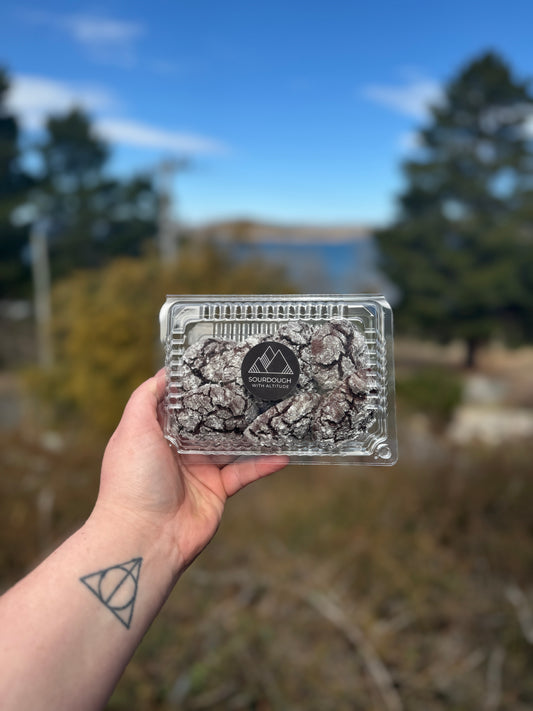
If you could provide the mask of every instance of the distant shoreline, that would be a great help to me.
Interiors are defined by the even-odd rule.
[[[243,221],[236,221],[209,224],[204,226],[189,228],[195,236],[214,239],[221,242],[230,241],[235,241],[252,244],[338,244],[351,243],[371,239],[374,230],[370,226],[354,225],[339,226],[301,225],[282,225],[266,224]]]

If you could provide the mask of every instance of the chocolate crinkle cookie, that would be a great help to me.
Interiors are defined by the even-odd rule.
[[[246,427],[259,414],[259,408],[253,397],[245,391],[229,385],[206,384],[183,394],[178,398],[178,405],[175,411],[175,419],[180,430],[192,434],[204,434],[230,432],[242,432]]]
[[[311,375],[318,388],[323,391],[329,391],[335,388],[350,374],[358,371],[366,366],[366,346],[364,336],[354,329],[349,321],[342,319],[337,319],[315,328],[310,341],[310,353]]]
[[[252,442],[256,443],[265,448],[273,448],[302,441],[309,437],[313,420],[314,411],[320,398],[318,394],[303,391],[277,403],[261,414],[257,416],[244,432],[244,436]]]
[[[208,338],[194,344],[185,351],[183,361],[184,367],[189,373],[199,379],[194,388],[200,384],[212,383],[222,385],[236,382],[240,377],[240,367],[242,359],[239,355],[240,348],[235,342],[217,338]]]
[[[375,417],[374,409],[368,407],[368,397],[377,393],[376,383],[369,378],[354,372],[349,375],[333,390],[322,397],[318,406],[313,420],[312,433],[314,440],[326,443],[340,442],[353,438],[354,433],[365,431],[373,421]]]
[[[364,336],[347,319],[337,318],[321,324],[313,324],[302,321],[289,321],[272,334],[251,336],[242,342],[214,337],[204,338],[186,349],[180,366],[178,382],[174,386],[175,407],[173,413],[176,428],[185,441],[215,450],[249,449],[257,446],[266,451],[286,448],[305,442],[328,446],[355,438],[369,427],[375,419],[374,397],[378,392],[376,383],[369,373],[367,348]],[[250,349],[262,341],[273,341],[285,344],[294,352],[301,370],[296,390],[286,399],[274,402],[261,401],[252,395],[244,385],[241,373],[243,359]]]

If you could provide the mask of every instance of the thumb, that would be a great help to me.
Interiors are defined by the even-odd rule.
[[[238,459],[224,467],[220,473],[223,485],[227,496],[231,496],[249,484],[257,480],[282,469],[290,462],[288,456],[257,456],[257,457]]]
[[[162,368],[160,371],[137,387],[131,395],[127,403],[117,429],[116,433],[127,433],[130,438],[146,434],[147,430],[157,429],[161,433],[157,415],[158,406],[164,397],[165,387],[165,372]]]

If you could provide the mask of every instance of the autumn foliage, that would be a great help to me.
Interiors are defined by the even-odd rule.
[[[77,272],[56,286],[53,297],[55,364],[50,372],[32,371],[28,377],[30,385],[48,404],[55,421],[78,416],[82,424],[108,434],[115,428],[127,398],[133,389],[162,365],[163,357],[159,341],[158,313],[167,293],[261,293],[287,291],[289,287],[281,269],[258,261],[242,262],[234,260],[230,252],[210,244],[184,246],[176,263],[164,267],[153,254],[141,259],[121,258],[102,269]]]

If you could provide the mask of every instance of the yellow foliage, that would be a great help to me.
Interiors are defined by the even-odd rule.
[[[158,342],[158,313],[167,293],[274,293],[287,291],[287,284],[281,270],[261,262],[233,263],[230,256],[213,245],[185,246],[176,263],[163,267],[153,255],[138,259],[126,258],[118,259],[103,269],[79,272],[57,285],[53,295],[53,323],[56,364],[50,373],[32,375],[32,384],[54,408],[56,414],[65,417],[79,412],[89,426],[107,434],[114,429],[129,395],[135,387],[152,374],[162,363],[162,354]]]

